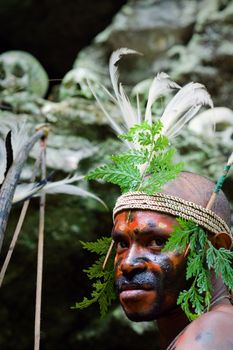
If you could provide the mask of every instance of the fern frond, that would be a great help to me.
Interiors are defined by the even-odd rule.
[[[116,295],[114,285],[114,268],[113,255],[108,263],[104,271],[102,268],[104,258],[108,250],[111,239],[112,238],[106,237],[99,239],[95,242],[81,242],[84,248],[91,252],[96,253],[101,256],[94,264],[84,271],[89,279],[94,281],[92,285],[93,290],[91,294],[91,298],[89,299],[85,297],[82,301],[75,304],[73,308],[79,309],[83,309],[91,305],[96,302],[100,303],[99,304],[101,317],[104,317],[109,307],[114,299],[116,299]]]
[[[87,177],[89,179],[101,179],[114,184],[120,186],[122,193],[131,190],[135,190],[138,186],[140,182],[140,172],[136,167],[131,164],[121,161],[116,163],[108,164],[100,167],[90,172]]]

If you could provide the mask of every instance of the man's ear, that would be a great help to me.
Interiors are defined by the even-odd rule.
[[[218,249],[222,247],[226,249],[230,249],[231,248],[232,242],[231,238],[228,234],[224,232],[220,232],[214,236],[213,242],[212,242],[214,246]]]

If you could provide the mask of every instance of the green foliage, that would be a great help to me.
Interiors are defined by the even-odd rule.
[[[114,275],[113,256],[110,258],[106,267],[104,270],[102,268],[103,262],[108,250],[109,246],[111,242],[111,238],[104,237],[94,242],[81,242],[84,248],[85,249],[93,253],[97,253],[100,257],[94,264],[87,269],[84,270],[90,280],[95,280],[92,284],[93,290],[91,294],[91,298],[89,299],[85,297],[81,302],[74,304],[76,305],[72,308],[83,309],[91,305],[96,302],[100,303],[99,304],[101,317],[104,317],[108,310],[108,309],[112,302],[116,297],[114,285]]]
[[[176,219],[177,223],[178,224],[173,227],[174,230],[166,243],[166,244],[163,249],[164,252],[169,251],[177,250],[180,254],[184,251],[186,247],[189,242],[191,233],[195,232],[197,227],[197,225],[192,222],[186,220],[182,218],[178,218]]]
[[[207,259],[208,269],[212,268],[214,269],[217,276],[221,275],[222,278],[225,285],[231,290],[233,290],[233,270],[231,267],[232,262],[233,258],[233,252],[222,247],[220,249],[216,249],[209,241],[209,248],[207,251]]]
[[[96,169],[90,172],[87,177],[89,179],[100,179],[119,185],[122,192],[135,191],[142,191],[150,195],[161,190],[161,187],[167,182],[173,179],[182,171],[183,163],[173,164],[173,157],[176,149],[168,149],[168,139],[161,134],[162,128],[162,124],[160,120],[152,125],[150,125],[146,122],[132,127],[127,134],[121,135],[120,138],[132,143],[133,148],[128,151],[111,157],[112,163],[107,164]]]
[[[96,169],[92,171],[88,174],[88,179],[101,179],[114,184],[119,185],[123,193],[130,189],[134,190],[133,189],[138,187],[140,183],[140,174],[138,169],[131,164],[126,161],[122,159],[121,161],[111,164],[107,164]]]
[[[171,235],[163,250],[168,251],[178,250],[179,253],[185,250],[189,243],[189,253],[187,261],[186,274],[186,280],[192,280],[190,288],[181,292],[178,298],[177,303],[183,310],[189,319],[193,320],[209,309],[211,300],[211,291],[212,289],[210,277],[210,270],[212,267],[215,271],[216,275],[221,275],[226,286],[232,289],[233,287],[233,270],[231,266],[231,262],[233,257],[233,252],[232,252],[223,248],[216,249],[208,239],[207,235],[203,229],[191,221],[187,221],[183,219],[177,218],[178,224],[174,227],[174,231]]]

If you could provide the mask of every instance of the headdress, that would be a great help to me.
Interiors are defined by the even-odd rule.
[[[221,188],[233,161],[233,154],[229,159],[227,164],[224,168],[224,173],[219,179],[208,204],[206,208],[180,198],[161,193],[162,187],[168,182],[176,178],[183,169],[183,163],[174,163],[173,158],[175,151],[171,146],[171,141],[183,127],[188,122],[195,116],[202,106],[214,107],[211,98],[204,86],[198,83],[189,83],[182,88],[165,73],[159,73],[153,80],[149,90],[147,104],[145,110],[145,118],[141,116],[139,99],[137,97],[137,107],[135,111],[124,90],[122,84],[118,82],[118,75],[117,64],[122,55],[129,54],[136,54],[136,51],[123,48],[113,53],[110,59],[110,76],[115,96],[103,88],[120,110],[122,118],[121,122],[115,121],[102,104],[92,86],[90,87],[96,99],[111,125],[118,135],[125,143],[128,149],[123,153],[112,156],[110,162],[90,172],[86,178],[91,179],[101,179],[119,185],[123,194],[118,199],[113,212],[113,217],[122,210],[129,209],[148,209],[177,216],[177,224],[164,249],[170,251],[176,249],[180,252],[185,251],[188,256],[187,261],[186,279],[193,279],[190,289],[181,292],[177,302],[191,320],[201,314],[210,307],[211,295],[210,268],[214,269],[216,274],[221,276],[228,288],[233,289],[233,271],[230,264],[233,255],[231,251],[222,247],[218,249],[213,246],[209,240],[206,231],[216,234],[224,232],[232,243],[232,238],[230,229],[224,220],[214,213],[211,209],[214,200]],[[114,296],[113,277],[113,259],[106,264],[113,246],[113,241],[109,250],[108,245],[111,239],[99,239],[96,243],[82,243],[85,249],[100,254],[100,260],[87,270],[88,277],[97,279],[93,285],[94,289],[91,301],[86,298],[81,302],[74,307],[83,308],[96,301],[100,303],[101,314],[104,314]],[[159,97],[166,95],[175,90],[179,90],[165,108],[161,118],[152,118],[152,106]],[[101,269],[103,261],[105,270]]]

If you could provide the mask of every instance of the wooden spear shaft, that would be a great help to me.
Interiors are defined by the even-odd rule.
[[[43,263],[44,241],[45,206],[46,197],[45,193],[42,193],[40,199],[39,223],[38,242],[37,265],[37,270],[36,293],[35,317],[35,329],[34,346],[34,350],[40,350],[40,340],[41,318],[41,309],[42,287]],[[41,155],[41,159],[42,179],[46,178],[46,139],[42,139],[41,142],[42,151]]]

